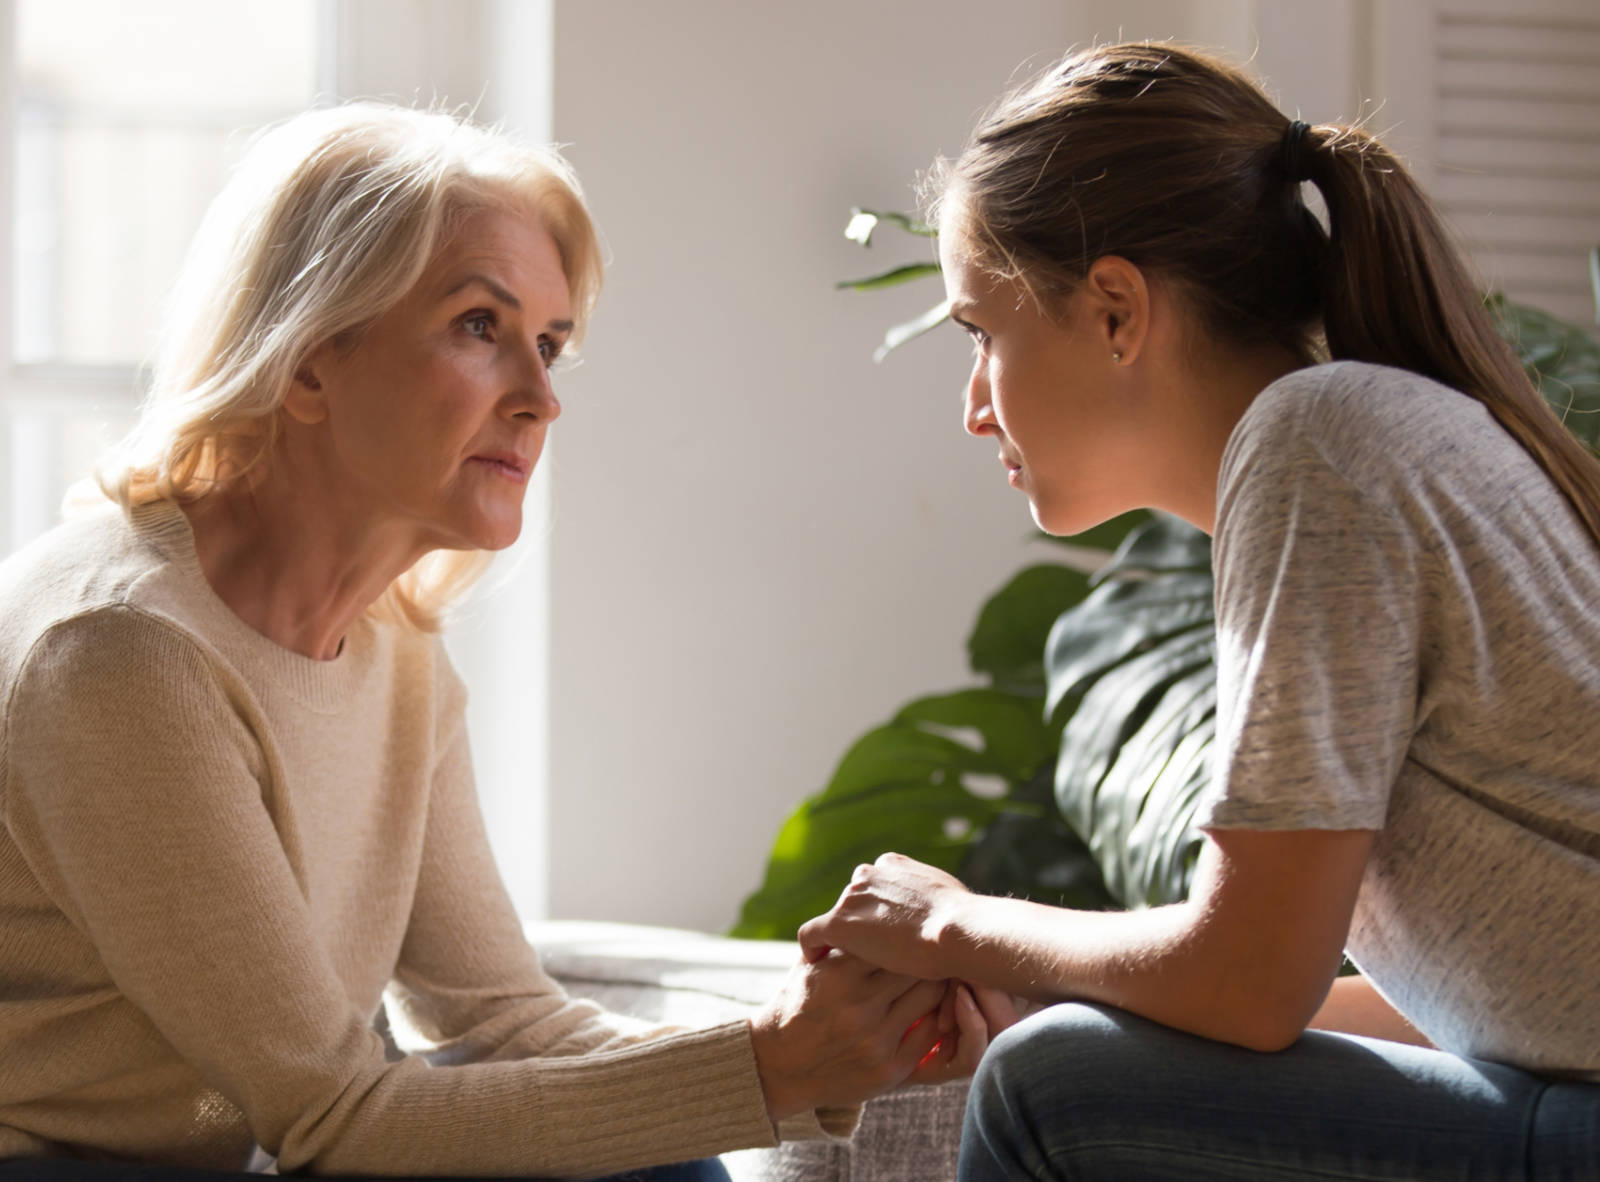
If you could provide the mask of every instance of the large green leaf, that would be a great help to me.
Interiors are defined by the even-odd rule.
[[[1047,689],[1046,709],[1051,720],[1063,723],[1092,683],[1121,662],[1146,652],[1171,637],[1213,627],[1214,609],[1210,599],[1213,582],[1209,571],[1177,571],[1142,579],[1116,577],[1103,582],[1079,605],[1065,612],[1052,627],[1046,653]]]
[[[799,924],[830,907],[858,864],[893,850],[958,873],[972,844],[996,818],[1016,807],[1039,809],[1011,798],[1051,759],[1055,736],[1041,721],[1037,699],[990,689],[971,689],[913,701],[888,723],[867,733],[846,753],[825,790],[803,802],[779,832],[762,886],[746,900],[733,934],[753,938],[792,938]]]
[[[1070,606],[1081,601],[1089,591],[1088,575],[1061,565],[1044,564],[1025,568],[984,604],[966,646],[972,671],[988,677],[995,687],[1017,694],[1044,697],[1044,643],[1056,619]]]
[[[1051,764],[1044,765],[1035,776],[1012,795],[1009,809],[995,816],[975,838],[957,875],[977,893],[1027,898],[1041,903],[1083,910],[1103,910],[1115,906],[1088,846],[1065,823],[1054,805]]]
[[[1048,716],[1064,725],[1054,779],[1058,808],[1092,853],[1110,893],[1123,907],[1156,904],[1184,897],[1200,839],[1191,822],[1206,780],[1207,759],[1215,713],[1214,620],[1208,537],[1174,518],[1156,517],[1129,535],[1087,599],[1061,615],[1051,632],[1046,653]]]

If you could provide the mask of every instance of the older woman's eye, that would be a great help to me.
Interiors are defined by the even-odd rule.
[[[462,321],[463,328],[471,335],[485,339],[489,339],[495,326],[495,318],[492,312],[484,311],[475,311],[464,317]]]
[[[561,355],[564,342],[546,338],[541,338],[538,344],[539,354],[546,368],[552,368]]]

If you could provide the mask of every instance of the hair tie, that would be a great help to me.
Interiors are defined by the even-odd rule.
[[[1300,120],[1294,120],[1288,126],[1283,138],[1282,149],[1282,164],[1288,179],[1296,183],[1311,179],[1306,165],[1308,154],[1305,150],[1303,141],[1306,133],[1310,130],[1310,125]]]

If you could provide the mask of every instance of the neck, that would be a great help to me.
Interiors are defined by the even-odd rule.
[[[238,480],[184,506],[194,532],[199,563],[214,591],[245,623],[278,645],[314,659],[329,660],[337,657],[349,627],[429,548],[418,543],[417,532],[361,519],[320,488],[312,472],[294,472],[292,463],[273,463],[267,475],[257,480]]]
[[[1266,345],[1209,359],[1186,358],[1181,378],[1169,388],[1168,454],[1174,462],[1165,466],[1165,489],[1156,507],[1171,512],[1209,534],[1215,529],[1216,493],[1222,456],[1232,432],[1257,395],[1270,383],[1308,363],[1292,350],[1276,345]]]

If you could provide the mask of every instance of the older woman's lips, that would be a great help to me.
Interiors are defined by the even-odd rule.
[[[531,465],[522,456],[511,452],[492,452],[470,457],[469,463],[481,465],[493,472],[517,484],[526,484]]]

